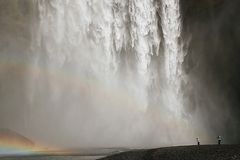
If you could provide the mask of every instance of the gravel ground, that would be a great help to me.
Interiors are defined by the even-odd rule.
[[[207,146],[200,146],[200,149],[196,146],[191,146],[173,147],[157,149],[145,150],[139,150],[131,151],[119,154],[104,158],[101,160],[240,160],[240,145],[224,145],[218,146],[214,145],[211,145]]]

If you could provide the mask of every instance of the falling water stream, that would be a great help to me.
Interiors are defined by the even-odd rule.
[[[182,65],[184,58],[183,50],[182,46],[183,42],[181,40],[181,34],[182,26],[180,10],[180,4],[179,0],[163,0],[162,3],[162,25],[164,41],[165,59],[165,64],[167,83],[168,85],[167,96],[170,97],[169,100],[170,102],[169,107],[173,106],[172,110],[175,111],[174,110],[178,112],[179,113],[182,108],[182,97],[181,85],[181,81],[185,78],[182,69]]]

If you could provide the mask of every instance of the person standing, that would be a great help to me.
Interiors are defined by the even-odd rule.
[[[221,145],[222,139],[222,137],[220,136],[217,137],[218,141],[218,145]]]
[[[196,138],[198,147],[200,147],[200,142],[199,138]]]

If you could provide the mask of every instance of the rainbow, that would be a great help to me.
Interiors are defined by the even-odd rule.
[[[132,101],[132,104],[134,104],[132,95],[128,94],[123,90],[117,90],[108,88],[102,85],[102,83],[95,79],[87,79],[78,75],[70,70],[65,68],[51,67],[46,68],[40,64],[36,65],[30,62],[20,58],[8,57],[0,55],[0,72],[4,73],[6,68],[6,70],[11,70],[11,73],[15,75],[23,76],[27,75],[31,75],[30,79],[38,79],[39,77],[43,77],[47,76],[52,81],[65,85],[72,87],[78,88],[82,92],[87,92],[89,89],[89,85],[93,89],[95,94],[100,97],[112,99],[117,99],[121,101]],[[60,149],[55,147],[28,145],[22,142],[16,141],[12,141],[11,138],[0,138],[0,157],[8,156],[31,155],[47,154],[54,155],[66,155],[71,154],[71,151]],[[128,108],[130,110],[134,110],[140,106],[137,107],[133,105],[129,105]]]
[[[42,145],[38,145],[34,143],[30,140],[23,136],[9,129],[1,129],[0,134],[0,157],[9,156],[29,155],[48,154],[52,154],[53,151],[60,151],[60,149],[55,148],[51,147],[47,147]]]
[[[47,67],[42,64],[34,64],[26,60],[19,58],[19,59],[12,57],[11,58],[4,56],[0,56],[0,73],[5,68],[9,70],[10,68],[12,73],[23,77],[25,73],[31,75],[29,82],[31,83],[40,78],[41,77],[48,77],[52,83],[57,84],[62,84],[74,88],[78,88],[78,90],[84,93],[88,92],[90,87],[92,89],[97,97],[102,97],[102,99],[113,99],[118,100],[122,102],[130,102],[130,105],[128,105],[128,109],[133,110],[144,111],[142,104],[138,103],[139,99],[131,94],[125,90],[120,88],[113,88],[106,85],[98,79],[90,79],[83,76],[72,71],[66,67],[60,68],[52,66]]]
[[[1,139],[0,142],[0,157],[17,156],[23,156],[40,155],[67,155],[72,153],[70,151],[54,148],[53,147],[39,146],[37,145],[29,146],[23,143],[19,142],[11,142],[4,140]]]
[[[0,145],[0,157],[5,156],[22,155],[29,155],[36,154],[38,149],[38,148],[26,146],[26,145],[18,143],[12,143],[2,142],[1,140]]]

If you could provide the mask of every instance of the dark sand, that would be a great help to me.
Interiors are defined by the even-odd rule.
[[[201,146],[200,149],[196,146],[192,146],[172,147],[155,149],[145,150],[133,150],[125,152],[114,150],[116,151],[108,150],[105,154],[105,150],[95,154],[86,153],[86,155],[80,153],[75,153],[71,155],[60,156],[52,155],[29,156],[11,157],[4,157],[0,158],[0,160],[93,160],[97,159],[102,160],[240,160],[240,145],[222,145],[220,146],[212,145]],[[111,156],[104,157],[108,155]]]
[[[41,151],[33,153],[26,153],[20,154],[20,153],[13,155],[6,155],[8,154],[2,155],[0,153],[0,160],[94,160],[102,158],[107,156],[116,154],[122,152],[127,151],[127,149],[121,148],[101,148],[103,149],[98,148],[95,149],[73,149],[66,152],[67,151],[47,151],[49,152],[43,151],[41,153]]]
[[[156,149],[144,150],[139,150],[131,151],[111,156],[101,159],[104,160],[240,160],[240,145],[222,145],[220,146],[212,145],[200,146],[200,149],[196,146],[191,146],[173,147]]]

